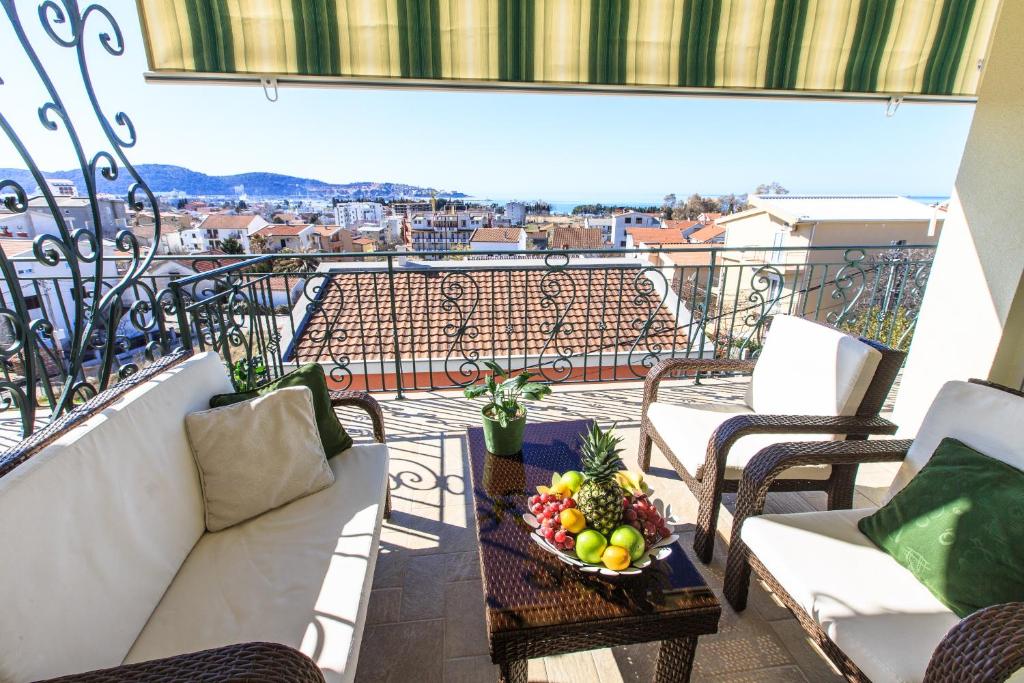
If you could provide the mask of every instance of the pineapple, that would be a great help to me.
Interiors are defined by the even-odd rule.
[[[613,434],[613,427],[603,432],[595,422],[582,443],[581,454],[583,473],[586,478],[575,496],[576,505],[586,518],[589,526],[607,536],[620,522],[623,510],[623,491],[616,479],[616,473],[624,467],[619,454],[623,451],[619,446],[623,438]]]

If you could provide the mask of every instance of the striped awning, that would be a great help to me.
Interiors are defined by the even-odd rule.
[[[456,87],[790,95],[930,98],[968,100],[974,97],[1001,0],[139,0],[152,81],[175,79],[230,81],[272,78],[281,83],[304,82]]]

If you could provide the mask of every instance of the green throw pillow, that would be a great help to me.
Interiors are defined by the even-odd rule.
[[[1024,600],[1024,472],[979,452],[952,438],[945,438],[926,465],[889,503],[858,523],[859,529],[878,546],[906,568],[952,611],[962,618],[982,608],[1000,603]]]
[[[326,456],[330,458],[350,448],[354,443],[339,421],[332,407],[324,370],[319,364],[311,363],[304,366],[252,391],[228,394],[215,395],[209,401],[210,408],[218,408],[254,398],[281,388],[304,386],[310,389],[313,399],[316,424]]]

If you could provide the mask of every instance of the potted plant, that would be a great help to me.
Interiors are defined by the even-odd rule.
[[[481,410],[486,449],[494,455],[511,455],[521,451],[526,420],[527,411],[521,400],[540,400],[551,393],[550,387],[544,384],[530,381],[532,376],[530,372],[524,371],[513,377],[494,361],[483,361],[484,365],[493,372],[478,384],[465,389],[464,394],[468,399],[487,395],[488,401]]]

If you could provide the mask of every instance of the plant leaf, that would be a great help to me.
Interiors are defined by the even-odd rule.
[[[497,375],[504,376],[508,373],[499,365],[495,362],[491,360],[484,360],[483,363],[487,368]]]
[[[487,391],[486,385],[479,385],[468,387],[464,390],[464,397],[471,399],[479,397]]]

